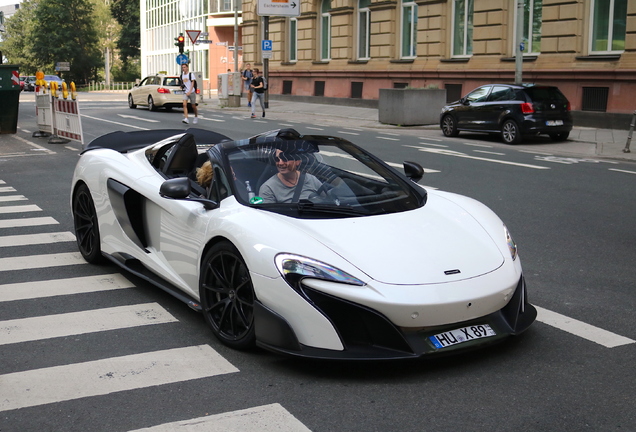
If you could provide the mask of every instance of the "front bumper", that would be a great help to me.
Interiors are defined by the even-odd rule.
[[[304,288],[305,294],[312,303],[331,323],[336,330],[344,348],[343,350],[333,350],[306,346],[299,342],[291,326],[284,318],[257,301],[255,312],[255,320],[257,344],[265,349],[294,356],[313,358],[357,360],[414,358],[448,354],[481,347],[502,341],[510,336],[522,333],[535,321],[537,313],[536,309],[528,303],[525,283],[523,275],[519,280],[513,296],[503,308],[491,314],[471,320],[440,326],[413,328],[398,327],[381,314],[370,308],[311,289]],[[429,337],[448,331],[486,323],[495,331],[496,335],[439,348],[434,345]]]

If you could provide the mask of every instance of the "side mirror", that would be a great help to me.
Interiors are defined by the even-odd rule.
[[[173,178],[163,182],[160,188],[160,195],[165,198],[198,202],[202,204],[206,210],[218,208],[218,203],[214,201],[202,198],[190,197],[191,189],[190,180],[187,178]]]
[[[424,174],[424,170],[422,166],[415,162],[408,161],[404,161],[403,163],[405,175],[410,179],[416,183],[422,178]]]
[[[466,97],[462,97],[460,100],[460,103],[464,105],[469,105],[470,103],[470,102]]]

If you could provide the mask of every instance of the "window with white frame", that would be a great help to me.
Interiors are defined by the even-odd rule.
[[[523,34],[525,45],[525,49],[524,54],[537,54],[541,52],[541,40],[542,18],[542,4],[543,0],[524,0],[524,30]]]
[[[358,59],[370,59],[370,13],[369,6],[372,0],[359,0],[358,5],[358,53],[357,55]]]
[[[416,3],[409,1],[404,1],[402,5],[401,32],[401,58],[412,58],[416,57],[417,37],[417,22],[418,18],[417,13],[418,8]]]
[[[331,17],[330,13],[331,7],[331,0],[323,0],[321,6],[320,43],[320,60],[330,60],[331,44]]]
[[[474,0],[454,0],[452,18],[453,25],[452,32],[452,57],[467,57],[472,55],[473,29],[473,20]]]
[[[619,53],[625,50],[625,41],[627,14],[627,0],[591,0],[590,11],[591,20],[590,45],[590,52],[595,53]]]
[[[289,51],[288,60],[291,62],[297,62],[297,43],[298,37],[297,22],[297,18],[290,18],[289,21]]]

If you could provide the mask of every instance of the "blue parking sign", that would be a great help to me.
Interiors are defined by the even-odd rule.
[[[262,40],[262,51],[272,51],[273,45],[272,40]]]

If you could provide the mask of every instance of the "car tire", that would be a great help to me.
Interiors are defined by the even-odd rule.
[[[151,95],[150,97],[149,95],[148,100],[148,107],[150,111],[156,111],[157,109],[156,104],[155,106],[154,101]]]
[[[79,250],[85,260],[92,264],[97,264],[103,260],[101,250],[100,235],[97,215],[92,197],[88,186],[82,183],[78,188],[73,198],[73,215],[75,234]]]
[[[442,130],[444,135],[448,137],[455,137],[459,135],[459,131],[457,129],[456,122],[454,118],[450,115],[445,115],[442,120]]]
[[[517,144],[522,141],[522,137],[521,132],[518,125],[514,120],[508,119],[502,124],[501,131],[501,136],[503,141],[507,144]]]
[[[131,94],[129,94],[128,97],[128,104],[130,109],[135,109],[137,106],[134,102],[133,98]]]
[[[229,242],[223,241],[212,246],[205,255],[202,261],[199,285],[200,300],[203,313],[206,321],[217,338],[226,345],[236,349],[251,349],[255,344],[254,309],[255,295],[249,271],[237,248]]]
[[[569,136],[569,132],[561,132],[563,133],[559,133],[549,134],[549,135],[552,141],[558,142],[559,141],[566,141]]]

